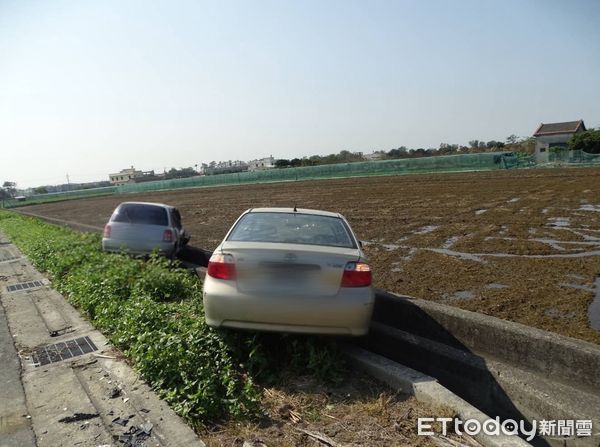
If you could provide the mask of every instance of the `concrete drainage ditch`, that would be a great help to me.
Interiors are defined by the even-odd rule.
[[[519,324],[429,301],[408,298],[379,291],[377,296],[371,333],[360,344],[363,348],[436,378],[440,383],[491,417],[529,421],[552,420],[592,420],[595,427],[600,426],[600,347],[590,343],[558,335]],[[570,438],[556,437],[537,437],[531,444],[538,446],[598,447],[598,437]]]

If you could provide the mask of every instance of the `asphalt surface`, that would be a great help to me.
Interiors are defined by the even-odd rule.
[[[2,305],[0,305],[0,366],[0,381],[1,385],[0,390],[0,447],[32,447],[36,445],[27,410],[25,394],[21,381],[21,365],[9,329],[5,311]]]

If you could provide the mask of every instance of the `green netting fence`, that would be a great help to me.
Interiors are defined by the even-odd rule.
[[[107,186],[109,187],[94,188],[79,190],[67,191],[50,193],[33,195],[22,199],[6,199],[2,205],[3,207],[8,208],[59,201],[80,198],[95,197],[114,194],[117,190],[115,186]]]
[[[302,167],[275,169],[194,177],[128,184],[110,187],[46,194],[34,195],[22,201],[12,201],[4,204],[7,207],[21,206],[39,203],[112,194],[143,192],[188,188],[293,181],[355,177],[412,174],[496,170],[535,166],[532,156],[509,152],[482,153],[444,156],[437,156],[336,164]]]
[[[589,153],[579,150],[568,150],[568,148],[556,147],[551,147],[549,151],[548,158],[549,163],[576,165],[591,166],[600,165],[600,154],[595,154]]]
[[[568,163],[577,163],[587,165],[600,165],[600,154],[593,154],[589,153],[579,150],[575,151],[569,151]]]
[[[438,156],[337,164],[264,170],[166,180],[143,183],[133,183],[117,186],[117,192],[122,193],[139,192],[212,186],[221,186],[245,184],[322,179],[387,175],[397,175],[419,173],[428,173],[489,170],[513,168],[521,166],[530,162],[512,153],[497,152],[446,156]]]

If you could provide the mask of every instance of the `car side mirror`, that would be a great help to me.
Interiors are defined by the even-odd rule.
[[[359,245],[362,249],[363,245],[363,241],[362,240],[358,240]]]

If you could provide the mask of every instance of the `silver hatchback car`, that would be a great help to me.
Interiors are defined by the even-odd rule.
[[[133,202],[123,202],[116,208],[104,229],[102,245],[104,251],[115,252],[123,250],[132,254],[149,254],[156,250],[168,257],[173,257],[189,242],[189,237],[182,225],[180,212],[175,208],[161,203]]]
[[[371,269],[358,241],[345,218],[340,214],[316,210],[281,208],[248,209],[234,224],[209,261],[203,296],[206,321],[211,326],[282,332],[330,334],[361,336],[368,332],[374,301]]]

